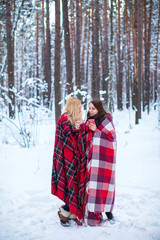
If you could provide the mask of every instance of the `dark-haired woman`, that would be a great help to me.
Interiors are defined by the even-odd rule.
[[[111,114],[107,113],[104,108],[102,102],[99,100],[92,100],[89,104],[89,110],[87,116],[88,125],[87,142],[87,155],[88,155],[86,176],[87,180],[86,189],[86,198],[85,217],[85,221],[87,225],[93,226],[97,226],[101,225],[102,221],[102,212],[104,212],[110,221],[113,217],[112,211],[114,206],[115,194],[115,175],[116,153],[116,134],[114,126],[112,119]]]

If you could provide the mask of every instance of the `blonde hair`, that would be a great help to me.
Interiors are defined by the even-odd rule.
[[[65,113],[73,126],[75,126],[76,121],[81,119],[81,113],[80,109],[81,105],[81,101],[78,99],[74,97],[70,97],[67,101],[65,107]]]

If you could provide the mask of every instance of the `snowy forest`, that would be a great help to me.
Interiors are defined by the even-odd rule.
[[[138,124],[143,111],[151,112],[149,107],[154,106],[159,109],[160,89],[160,4],[160,0],[113,0],[109,1],[105,0],[92,0],[86,1],[82,0],[57,0],[53,1],[49,0],[34,0],[30,1],[22,0],[6,0],[0,2],[0,106],[1,112],[0,117],[3,122],[20,130],[21,136],[25,142],[24,146],[28,145],[30,134],[26,129],[26,119],[32,123],[39,119],[41,114],[53,116],[56,122],[62,112],[65,101],[69,96],[75,96],[82,100],[84,110],[86,110],[88,102],[91,98],[100,98],[103,102],[106,109],[112,113],[117,109],[121,111],[126,108],[135,110],[135,123]]]
[[[160,87],[160,0],[28,0],[0,0],[0,240],[92,240],[138,240],[160,240]],[[79,226],[71,219],[69,228],[64,228],[61,224],[57,213],[60,206],[64,203],[51,193],[51,179],[56,123],[58,119],[64,110],[65,102],[71,95],[80,99],[82,103],[82,119],[86,120],[87,113],[90,100],[97,98],[102,100],[106,110],[112,114],[117,140],[116,177],[116,184],[115,205],[113,211],[115,223],[104,221],[101,227]]]

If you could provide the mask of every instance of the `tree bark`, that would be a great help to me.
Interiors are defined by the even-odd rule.
[[[2,67],[3,59],[4,56],[3,55],[3,46],[2,41],[3,43],[2,36],[2,27],[0,22],[0,64]],[[3,76],[0,75],[0,85],[4,86],[3,80]],[[1,73],[2,68],[1,66],[0,71]],[[1,88],[0,90],[0,97],[1,95]]]
[[[67,91],[67,95],[68,94],[72,93],[73,91],[72,74],[73,76],[72,70],[73,72],[72,61],[71,53],[70,40],[70,33],[69,28],[68,11],[68,0],[64,0],[62,1],[63,9],[63,25],[64,31],[65,45],[65,49],[66,65],[67,82],[66,85]]]
[[[15,95],[12,89],[14,88],[14,39],[12,33],[13,25],[12,27],[11,15],[11,11],[12,7],[11,5],[12,1],[10,0],[11,1],[6,1],[6,23],[7,41],[7,51],[8,69],[8,78],[9,96],[10,101],[9,104],[9,116],[10,118],[14,118],[15,116]]]
[[[123,68],[122,64],[122,60],[121,47],[121,25],[120,8],[120,0],[118,0],[118,27],[117,42],[118,58],[118,71],[117,88],[117,106],[119,110],[122,110],[123,106],[122,108],[122,70],[123,72],[122,66]]]
[[[92,3],[92,98],[99,98],[100,83],[99,68],[99,1],[97,0],[93,0]]]
[[[41,3],[42,10],[41,8],[42,14],[42,43],[41,47],[42,49],[41,53],[42,63],[42,71],[44,76],[46,76],[45,61],[45,25],[44,10],[44,0],[42,0],[42,5]],[[42,96],[43,105],[45,105],[46,91],[43,91]],[[44,78],[43,83],[45,83],[45,79]]]
[[[91,23],[90,25],[91,19],[91,13],[90,12],[92,11],[89,11],[88,27],[88,36],[87,43],[88,41],[87,48],[87,52],[86,67],[86,72],[85,70],[86,74],[85,77],[86,85],[88,85],[89,70],[89,62],[90,48],[90,40],[91,26],[90,28]]]
[[[60,65],[61,47],[61,42],[60,25],[60,0],[55,0],[55,62],[54,77],[54,81],[55,99],[55,116],[56,122],[57,122],[61,114],[61,104],[60,106],[61,94],[60,77]]]
[[[145,83],[144,88],[145,86],[144,98],[145,100],[143,109],[144,111],[146,106],[147,108],[148,114],[150,109],[149,110],[150,94],[150,79],[149,81],[150,75],[150,48],[151,30],[151,25],[152,7],[152,0],[150,0],[149,16],[148,23],[147,20],[147,11],[146,0],[144,0],[144,14],[145,32]]]
[[[130,91],[131,85],[131,75],[130,71],[131,67],[131,58],[130,54],[131,40],[130,35],[132,23],[132,17],[131,8],[127,0],[125,0],[124,20],[124,33],[126,37],[126,40],[124,44],[126,47],[126,52],[125,50],[126,58],[125,56],[126,66],[126,105],[127,109],[129,108],[131,104],[130,101],[130,95],[131,89]]]
[[[87,53],[86,55],[87,43],[86,45],[87,41],[87,36],[88,38],[87,34],[89,34],[89,23],[90,19],[89,21],[90,15],[89,17],[90,12],[88,10],[85,16],[84,27],[84,31],[83,29],[84,34],[82,40],[82,47],[81,62],[81,82],[83,85],[83,90],[85,90],[86,92],[87,88],[87,87],[85,79],[85,71],[86,57]]]
[[[75,70],[76,82],[76,86],[79,88],[77,89],[81,89],[81,77],[80,60],[80,6],[79,8],[80,1],[78,0],[76,2],[76,33],[75,50]]]
[[[154,94],[154,102],[156,102],[158,98],[158,59],[159,46],[159,42],[160,26],[160,0],[159,2],[159,9],[158,24],[157,39],[156,44],[157,44],[156,48],[155,63],[154,79],[154,87],[155,85]],[[159,87],[160,90],[160,86]],[[159,84],[160,85],[160,82]]]
[[[108,81],[109,83],[108,78],[109,73],[108,54],[108,20],[107,11],[108,7],[107,4],[107,0],[104,0],[104,28],[103,26],[104,30],[104,39],[102,47],[102,68],[103,74],[102,72],[103,78],[102,82],[103,90],[106,92],[104,96],[104,104],[107,105],[108,103]]]
[[[36,87],[37,97],[38,104],[40,102],[39,87],[39,79],[38,81],[39,75],[39,14],[37,9],[36,16],[37,23],[35,24],[37,24],[36,31],[36,71],[37,83]],[[37,7],[39,7],[39,3],[37,3]]]
[[[48,84],[48,102],[47,104],[49,108],[50,106],[51,88],[51,48],[50,31],[50,26],[49,9],[49,0],[46,0],[46,17],[47,15],[46,20],[46,36],[45,53],[45,62],[46,66],[45,64],[46,74],[46,81]]]
[[[147,109],[149,115],[150,108],[149,104],[150,106],[150,56],[151,40],[151,26],[152,10],[152,0],[150,0],[150,5],[149,16],[148,31],[147,49],[148,55],[147,53],[148,61],[147,77]]]
[[[75,18],[74,14],[75,16],[74,12],[75,10],[74,1],[72,0],[70,0],[71,17],[70,26],[70,33],[71,49],[71,56],[73,69],[74,71],[74,63],[73,65],[74,61],[74,53],[75,37]],[[73,75],[74,76],[74,72]],[[74,79],[74,77],[72,78]]]
[[[114,54],[113,50],[114,52],[113,41],[113,1],[111,1],[110,19],[110,67],[109,82],[109,110],[111,114],[113,111],[113,56]]]
[[[141,119],[141,89],[142,73],[142,64],[143,60],[142,55],[142,30],[143,32],[142,27],[142,5],[141,1],[138,1],[138,62],[137,60],[138,66],[138,119]]]
[[[134,9],[135,9],[134,13],[134,17],[133,34],[133,50],[134,66],[134,75],[133,92],[133,107],[135,111],[135,123],[138,124],[138,80],[137,63],[137,30],[138,32],[137,27],[137,1],[139,0],[135,0],[134,5]]]

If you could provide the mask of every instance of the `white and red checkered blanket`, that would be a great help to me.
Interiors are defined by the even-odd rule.
[[[86,212],[85,218],[88,225],[92,226],[96,226],[101,224],[101,219],[100,212],[108,212],[112,211],[114,205],[115,193],[115,175],[116,155],[116,151],[117,145],[115,128],[110,113],[104,120],[94,133],[91,131],[88,132],[88,144],[90,146],[88,150],[87,176],[86,197],[86,208],[85,212]]]

